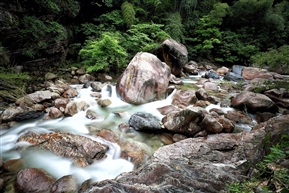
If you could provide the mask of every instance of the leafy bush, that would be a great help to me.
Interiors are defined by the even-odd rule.
[[[284,69],[283,72],[284,73],[289,73],[289,56],[288,58],[289,52],[289,45],[286,45],[282,46],[277,49],[270,49],[270,50],[266,52],[262,52],[251,57],[254,64],[261,67],[265,67],[273,71],[277,69]]]
[[[289,89],[289,80],[285,79],[283,80],[267,80],[262,83],[257,83],[256,88],[252,90],[257,93],[263,93],[268,90],[274,89],[278,89],[283,88],[288,91]]]
[[[125,39],[126,40],[122,42],[123,47],[125,47],[131,55],[131,56],[140,51],[144,51],[148,52],[153,50],[157,48],[160,44],[162,42],[166,39],[170,37],[168,33],[167,33],[161,28],[165,25],[150,23],[141,23],[143,24],[132,25],[130,29],[127,32],[127,34],[123,34]]]
[[[101,37],[97,40],[93,41],[87,41],[86,45],[80,50],[79,55],[82,61],[81,62],[87,69],[88,72],[98,71],[103,70],[107,72],[110,71],[118,72],[118,71],[123,69],[126,65],[127,59],[127,55],[126,51],[123,47],[119,45],[117,38],[116,38],[118,35],[114,33],[103,33]]]

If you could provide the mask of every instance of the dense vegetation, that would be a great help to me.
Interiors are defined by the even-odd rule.
[[[283,56],[288,53],[289,31],[289,2],[285,0],[237,0],[233,1],[211,0],[180,0],[148,0],[144,1],[136,0],[91,0],[87,1],[77,0],[26,0],[20,1],[12,0],[3,0],[0,6],[2,13],[0,37],[0,56],[1,66],[8,65],[23,65],[29,61],[47,58],[52,61],[48,65],[62,64],[69,60],[86,65],[90,70],[107,70],[114,69],[115,65],[123,67],[137,51],[151,51],[165,38],[170,37],[186,45],[189,51],[189,58],[197,61],[206,60],[219,64],[228,66],[234,64],[249,65],[253,63],[263,66],[288,66],[288,57]],[[101,59],[93,59],[85,53],[93,50],[102,55],[104,61],[100,62]],[[107,46],[99,46],[105,41],[110,41],[114,46],[110,51],[106,52]],[[278,59],[273,59],[272,54],[277,55]],[[113,57],[112,52],[118,53]]]
[[[22,69],[22,72],[29,72],[30,76],[44,77],[42,73],[49,71],[57,72],[57,69],[77,65],[86,68],[88,72],[99,71],[104,71],[112,73],[120,73],[138,51],[153,51],[163,41],[167,38],[173,38],[186,46],[189,52],[189,60],[213,62],[215,64],[230,66],[234,64],[249,65],[256,65],[272,69],[284,73],[288,73],[289,31],[289,2],[285,0],[237,0],[231,1],[217,0],[130,0],[11,0],[1,0],[0,5],[0,80],[5,80],[7,73],[15,73],[15,67]]]

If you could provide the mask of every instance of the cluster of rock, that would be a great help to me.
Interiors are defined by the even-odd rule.
[[[135,171],[121,175],[115,179],[91,184],[87,181],[79,187],[72,176],[65,176],[57,180],[44,171],[36,168],[30,168],[22,170],[16,176],[15,189],[21,192],[71,192],[75,191],[86,192],[225,192],[227,183],[244,179],[251,167],[262,158],[266,149],[264,142],[268,137],[277,141],[283,133],[288,133],[289,124],[287,115],[275,117],[281,108],[288,108],[289,94],[284,90],[271,90],[261,94],[251,92],[255,82],[265,79],[277,80],[282,79],[281,75],[258,68],[235,66],[230,70],[225,67],[215,69],[205,66],[208,71],[198,82],[199,88],[195,90],[187,89],[179,89],[175,92],[171,104],[158,109],[163,116],[161,120],[149,113],[136,113],[131,116],[128,122],[118,126],[123,129],[130,127],[138,131],[154,133],[165,133],[173,144],[165,146],[157,150],[149,161],[145,163],[147,156],[143,150],[133,143],[122,141],[112,130],[100,130],[97,135],[109,141],[117,143],[122,147],[122,158],[130,158],[138,166]],[[186,48],[172,40],[166,40],[156,52],[155,55],[149,53],[141,52],[135,56],[119,79],[116,86],[117,92],[121,99],[132,104],[141,104],[164,99],[169,91],[168,83],[181,84],[180,78],[186,74],[198,74],[199,65],[192,61],[188,61]],[[72,100],[78,94],[76,89],[57,79],[54,83],[47,82],[45,89],[30,94],[16,101],[16,105],[2,112],[1,116],[2,126],[8,127],[12,125],[13,121],[20,121],[41,116],[46,111],[45,119],[52,119],[73,115],[88,108],[89,104]],[[107,147],[92,140],[75,135],[60,133],[42,134],[27,133],[17,140],[32,143],[32,148],[45,149],[62,156],[71,158],[77,165],[86,166],[99,159],[104,157]],[[104,84],[95,81],[93,77],[80,70],[75,69],[70,73],[74,76],[70,81],[74,83],[81,83],[86,87],[91,86],[94,91],[93,95],[98,101],[98,105],[105,107],[109,105],[111,101],[101,99],[100,91]],[[232,82],[241,81],[247,82],[243,91],[231,96],[225,106],[230,106],[240,110],[223,111],[219,108],[206,109],[211,104],[223,104],[224,95],[229,96],[233,88],[218,80],[223,78]],[[252,121],[247,112],[257,114],[258,125],[252,131],[233,133],[236,123],[248,123]],[[8,171],[15,163],[8,162],[4,164],[0,161],[0,169]],[[98,114],[88,109],[86,117],[90,119],[96,119]],[[50,75],[45,78],[51,80],[57,77]],[[4,183],[0,177],[0,190]],[[56,144],[61,144],[61,148],[56,148]],[[79,147],[83,147],[80,152]]]

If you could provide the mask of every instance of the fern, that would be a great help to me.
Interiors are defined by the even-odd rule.
[[[134,24],[136,20],[135,15],[136,14],[134,8],[134,6],[130,3],[127,1],[126,1],[121,5],[122,15],[124,20],[129,27]]]

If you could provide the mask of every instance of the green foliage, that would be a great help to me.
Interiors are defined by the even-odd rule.
[[[26,83],[30,78],[27,73],[19,73],[14,71],[12,67],[4,67],[0,66],[0,98],[2,98],[2,100],[9,102],[14,102],[19,98],[23,96],[24,96],[25,92]]]
[[[214,8],[209,14],[200,18],[198,23],[193,33],[193,42],[194,46],[193,55],[199,55],[208,56],[212,53],[211,52],[216,46],[217,45],[221,43],[222,34],[220,28],[221,23],[222,25],[222,18],[226,16],[228,13],[228,5],[225,3],[218,3],[213,6]]]
[[[56,15],[59,14],[63,13],[69,16],[70,17],[76,17],[80,10],[80,6],[78,1],[74,0],[35,0],[36,3],[43,9],[49,13],[56,14]]]
[[[270,49],[270,50],[266,52],[262,52],[252,56],[252,60],[254,64],[261,67],[265,67],[269,69],[270,70],[274,70],[275,68],[284,69],[283,72],[285,73],[289,73],[289,57],[288,59],[289,51],[289,45],[284,45],[277,49]]]
[[[180,13],[178,12],[174,12],[176,13],[169,14],[169,16],[167,18],[167,22],[165,27],[165,31],[169,34],[170,34],[171,38],[172,38],[180,43],[181,39],[184,39],[184,34],[183,36],[184,28],[184,27],[182,23],[182,19]]]
[[[61,25],[58,23],[54,21],[46,21],[44,22],[40,20],[34,16],[25,16],[21,22],[21,26],[20,33],[23,39],[21,40],[25,41],[27,47],[23,50],[23,55],[24,55],[30,58],[35,58],[40,56],[42,54],[40,53],[41,49],[43,49],[47,48],[50,44],[56,44],[60,43],[60,41],[67,39],[67,32],[65,28]]]
[[[132,4],[127,1],[126,1],[121,5],[122,15],[124,20],[129,27],[135,23],[136,21],[135,15],[136,13],[134,9],[134,8],[133,4]]]
[[[282,88],[288,91],[289,89],[289,80],[285,79],[283,80],[267,80],[262,83],[257,83],[256,88],[252,90],[257,93],[263,93],[268,90],[275,89],[280,89]]]
[[[126,50],[122,47],[119,44],[117,38],[116,40],[117,34],[111,33],[103,33],[101,37],[98,40],[94,41],[88,41],[84,47],[80,50],[79,55],[81,58],[81,63],[86,67],[88,72],[98,71],[102,70],[107,71],[105,72],[112,71],[117,72],[123,69],[126,65],[127,59],[126,61],[127,55]]]
[[[128,51],[130,53],[133,55],[138,52],[141,51],[151,51],[158,47],[160,45],[159,43],[170,37],[165,31],[161,29],[164,25],[151,23],[152,24],[146,23],[141,23],[143,24],[132,25],[130,29],[127,32],[127,34],[124,34],[126,40],[122,42],[123,47],[125,47]]]

